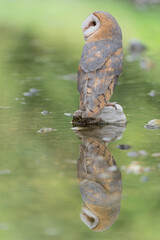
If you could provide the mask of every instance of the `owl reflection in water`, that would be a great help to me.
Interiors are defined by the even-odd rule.
[[[114,17],[108,13],[103,11],[94,12],[83,22],[82,27],[86,43],[84,46],[78,70],[77,82],[78,84],[78,90],[80,94],[80,101],[79,110],[74,113],[74,117],[89,118],[93,118],[98,116],[101,112],[105,106],[111,106],[115,107],[115,105],[110,103],[109,101],[113,93],[113,91],[117,83],[118,78],[122,71],[123,63],[122,39],[122,35],[120,27]]]
[[[111,126],[105,126],[101,127],[97,127],[83,131],[74,131],[79,137],[82,141],[82,143],[80,146],[80,156],[77,163],[77,174],[81,195],[84,203],[81,212],[80,216],[82,221],[92,230],[96,232],[101,232],[109,229],[116,220],[119,214],[120,210],[121,202],[122,182],[121,173],[117,167],[116,163],[112,155],[107,146],[109,142],[105,142],[103,139],[105,136],[118,138],[123,131],[123,127]]]

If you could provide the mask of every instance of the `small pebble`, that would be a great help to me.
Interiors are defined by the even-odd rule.
[[[55,131],[55,129],[51,128],[45,128],[45,127],[37,131],[39,133],[49,133]]]
[[[138,152],[140,156],[147,156],[148,154],[145,150],[141,150]]]
[[[144,52],[147,48],[144,43],[143,43],[138,39],[131,39],[129,45],[129,50],[131,54],[142,54],[142,52]]]
[[[151,90],[148,94],[149,96],[154,97],[158,94],[153,90]]]
[[[153,153],[152,156],[155,157],[160,157],[160,153]]]
[[[147,58],[140,61],[140,67],[145,70],[149,70],[153,69],[155,65],[153,61]]]
[[[149,122],[148,121],[148,125],[147,123],[144,127],[148,129],[160,129],[160,119],[154,119]]]
[[[130,174],[131,173],[136,175],[140,174],[144,172],[150,172],[151,168],[149,167],[145,167],[141,166],[139,162],[135,161],[134,162],[133,160],[129,166],[121,166],[121,170],[125,171],[126,174]]]
[[[72,116],[74,114],[70,113],[64,113],[64,115],[68,116]]]
[[[128,152],[127,155],[130,157],[138,157],[139,155],[139,153],[135,151],[130,151],[132,152]]]
[[[0,175],[12,174],[10,173],[12,172],[8,169],[4,170],[0,170]]]
[[[5,223],[0,223],[0,230],[9,230],[9,225]]]
[[[0,106],[0,109],[9,109],[11,107],[9,106]]]
[[[145,182],[148,181],[149,178],[146,176],[142,176],[140,179],[141,182]]]
[[[145,167],[144,170],[144,172],[150,172],[151,170],[151,168],[149,167]]]
[[[30,97],[39,95],[38,94],[39,90],[35,88],[31,88],[30,90],[29,88],[29,92],[25,92],[22,94],[26,97]]]
[[[132,147],[126,144],[120,144],[122,145],[117,145],[118,148],[124,150],[126,150],[132,148]]]
[[[45,110],[40,113],[43,115],[48,115],[50,113],[46,110]]]
[[[143,168],[138,162],[134,161],[126,168],[125,172],[128,174],[132,173],[136,175],[141,174],[139,173],[143,172]]]
[[[26,97],[30,97],[35,96],[35,94],[30,92],[25,92],[22,94]]]
[[[37,93],[39,90],[35,88],[31,88],[30,90],[29,88],[29,92],[33,93]]]

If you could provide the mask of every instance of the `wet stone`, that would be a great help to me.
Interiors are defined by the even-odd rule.
[[[145,182],[149,180],[150,179],[146,176],[142,176],[140,179],[141,182]]]
[[[29,88],[29,92],[33,93],[37,93],[38,91],[39,90],[35,88],[31,88],[30,90]]]
[[[118,148],[123,150],[127,150],[131,148],[132,148],[132,147],[126,144],[120,144],[122,145],[117,145]]]
[[[73,119],[72,122],[73,126],[81,125],[82,126],[94,125],[103,124],[108,124],[120,126],[126,126],[127,122],[127,119],[124,113],[123,114],[123,109],[119,104],[115,103],[112,103],[116,106],[115,107],[111,106],[105,106],[102,111],[98,115],[93,118],[87,118],[83,117],[83,113],[81,110],[77,110],[73,115]]]
[[[127,155],[130,157],[138,157],[139,155],[139,153],[135,151],[130,151],[132,152],[128,152]]]
[[[56,130],[52,128],[45,128],[45,127],[37,131],[39,133],[44,133],[42,134],[53,132]]]
[[[35,88],[31,88],[31,90],[30,88],[28,92],[24,92],[23,95],[26,97],[30,97],[37,96],[39,91],[39,90]]]
[[[123,172],[124,170],[126,174],[133,174],[137,175],[143,173],[147,173],[151,171],[151,168],[149,166],[145,167],[140,164],[140,162],[136,161],[132,161],[130,165],[128,166],[122,166],[121,169]]]
[[[31,97],[35,95],[34,93],[29,92],[25,92],[22,94],[26,97]]]
[[[155,90],[151,90],[148,94],[149,96],[154,97],[158,95],[159,93],[158,94]]]
[[[64,115],[68,116],[72,116],[74,114],[70,113],[64,113]]]
[[[0,170],[0,175],[12,174],[10,173],[12,172],[8,169],[4,169],[6,170]]]
[[[137,152],[136,151],[128,152],[127,156],[128,155],[130,157],[136,157],[143,156],[144,157],[148,155],[148,154],[145,150],[141,150]]]
[[[140,67],[145,70],[150,70],[154,68],[155,64],[153,61],[147,58],[140,61]]]
[[[0,106],[0,109],[9,109],[11,107],[9,106]]]
[[[48,115],[50,113],[46,110],[44,110],[40,113],[43,115]]]
[[[141,150],[138,152],[140,156],[147,156],[148,154],[145,150]]]
[[[155,157],[160,157],[160,153],[153,153],[152,156]]]
[[[149,120],[148,125],[147,123],[144,127],[148,129],[160,129],[160,119],[154,119],[150,121]]]
[[[145,167],[144,169],[144,173],[145,171],[146,173],[151,171],[151,168],[149,167]]]
[[[147,48],[140,40],[136,39],[131,39],[129,46],[129,50],[131,54],[142,54]]]
[[[9,230],[9,225],[6,223],[0,222],[0,230],[6,230],[4,231]]]

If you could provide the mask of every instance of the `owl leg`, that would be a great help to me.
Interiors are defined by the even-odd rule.
[[[82,115],[82,118],[97,118],[97,117],[101,112],[105,106],[112,106],[116,107],[114,103],[113,104],[109,103],[109,101],[113,93],[114,81],[111,81],[111,83],[108,88],[106,92],[102,94],[98,95],[94,95],[93,93],[88,94],[87,92],[86,98],[87,102],[86,100],[87,105],[86,110]]]

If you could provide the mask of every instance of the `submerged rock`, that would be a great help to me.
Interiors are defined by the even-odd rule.
[[[139,155],[139,153],[135,151],[130,151],[132,152],[128,152],[127,155],[130,157],[138,157]]]
[[[143,44],[140,40],[136,39],[131,39],[129,46],[129,50],[131,54],[136,54],[134,53],[138,54],[137,53],[139,54],[140,52],[140,54],[146,50],[148,48],[144,45],[146,44]]]
[[[127,150],[131,148],[132,148],[132,147],[126,144],[120,144],[122,145],[117,145],[118,148],[123,150]]]
[[[147,156],[148,154],[146,150],[141,150],[138,152],[140,156]]]
[[[39,90],[35,88],[31,88],[31,90],[30,88],[28,92],[24,92],[23,95],[26,97],[31,97],[39,95],[38,91],[39,93]]]
[[[145,151],[147,150],[141,150],[137,152],[135,151],[128,152],[127,156],[128,155],[130,157],[136,157],[143,156],[144,157],[148,155],[149,154]]]
[[[37,131],[39,133],[45,133],[43,134],[48,133],[49,133],[57,130],[53,129],[54,128],[45,128],[45,127]]]
[[[142,176],[140,179],[141,182],[145,182],[149,180],[150,179],[146,176]]]
[[[5,170],[0,170],[0,175],[12,174],[10,173],[12,172],[8,169],[3,169]]]
[[[131,174],[131,173],[136,175],[140,174],[144,172],[148,172],[150,171],[150,167],[145,167],[141,165],[140,164],[139,162],[135,161],[134,161],[128,166],[123,166],[122,165],[121,170],[124,170],[127,174]]]
[[[155,67],[155,63],[150,59],[149,58],[145,58],[146,59],[142,59],[140,62],[140,67],[145,70],[150,70],[154,68]]]
[[[40,113],[43,115],[48,115],[50,113],[46,110],[45,110]]]
[[[160,119],[154,119],[150,121],[149,120],[148,125],[147,123],[144,127],[148,129],[160,129]]]
[[[119,104],[115,104],[115,107],[109,106],[104,107],[104,108],[100,115],[98,116],[101,120],[103,122],[111,124],[121,124],[123,125],[127,123],[127,119],[124,113],[123,114],[123,109]]]
[[[152,156],[155,157],[160,157],[160,153],[153,153]]]
[[[158,94],[155,90],[151,90],[148,94],[149,96],[154,97],[158,95],[159,93]]]
[[[110,106],[106,106],[101,112],[101,113],[94,118],[83,118],[82,115],[83,112],[81,110],[77,110],[73,115],[73,119],[72,122],[74,126],[80,125],[84,126],[88,125],[103,124],[111,124],[115,125],[124,126],[127,124],[127,119],[124,113],[123,114],[123,109],[120,105],[116,103],[115,106],[116,107]]]
[[[68,116],[72,116],[74,114],[70,113],[64,113],[64,115]]]
[[[29,88],[29,92],[33,93],[37,93],[39,90],[35,88],[31,88],[30,90]]]

